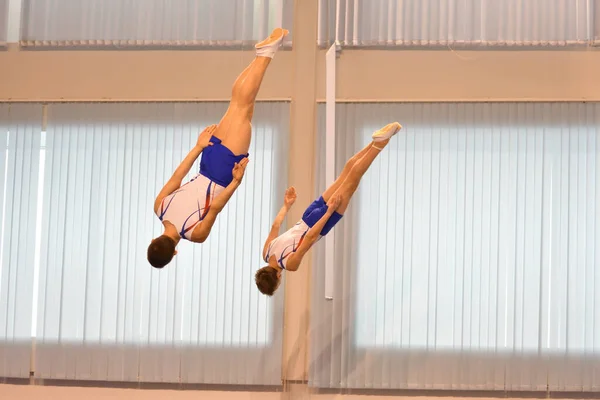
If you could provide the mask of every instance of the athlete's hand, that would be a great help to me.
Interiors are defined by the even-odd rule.
[[[232,171],[233,178],[239,182],[241,182],[245,172],[246,167],[248,163],[248,159],[247,157],[243,159],[242,159],[240,163],[235,163],[234,167]]]
[[[284,198],[284,203],[288,208],[292,206],[294,203],[297,197],[295,188],[292,186],[286,190]]]
[[[328,208],[327,212],[331,214],[333,214],[333,212],[337,210],[341,203],[341,195],[337,194],[338,195],[334,195],[329,199],[328,204]]]
[[[216,129],[217,125],[211,125],[207,127],[200,133],[200,134],[197,141],[197,146],[203,149],[213,144],[210,140],[214,133]]]

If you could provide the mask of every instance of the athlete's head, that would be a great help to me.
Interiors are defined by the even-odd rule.
[[[257,271],[255,275],[255,281],[258,288],[260,292],[268,296],[272,296],[279,286],[280,282],[281,274],[281,269],[269,266],[265,266]]]
[[[149,262],[153,267],[158,268],[162,268],[170,262],[175,254],[177,254],[176,247],[176,242],[170,237],[166,235],[162,235],[152,241],[148,248],[147,253],[147,257]]]

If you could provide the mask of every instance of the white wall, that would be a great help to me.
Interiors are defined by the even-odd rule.
[[[596,50],[520,51],[448,51],[404,50],[400,51],[368,50],[344,50],[338,60],[337,97],[338,101],[409,101],[572,100],[600,101],[600,48]],[[13,44],[8,51],[0,52],[0,101],[105,100],[229,100],[233,81],[253,57],[253,52],[215,51],[19,51]],[[305,51],[315,53],[314,72],[305,65],[297,65],[307,58],[300,49],[279,52],[270,67],[259,92],[258,99],[283,99],[296,98],[312,87],[318,100],[325,99],[325,52],[310,47]],[[295,76],[301,76],[303,87],[295,87]],[[307,84],[316,73],[314,85]],[[296,47],[301,39],[295,35]]]

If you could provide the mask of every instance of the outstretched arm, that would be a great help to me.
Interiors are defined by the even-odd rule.
[[[189,172],[196,160],[205,148],[213,144],[209,141],[215,129],[216,129],[216,125],[211,125],[204,130],[199,136],[197,143],[194,147],[187,155],[174,172],[169,180],[161,190],[155,200],[154,207],[155,214],[157,212],[163,199],[170,194],[179,188],[183,179]]]
[[[233,170],[233,180],[212,202],[209,210],[207,214],[200,224],[193,230],[191,240],[194,242],[202,243],[206,240],[218,215],[223,209],[234,193],[240,185],[248,162],[248,158],[244,158],[240,163],[236,163]]]
[[[327,212],[308,230],[303,239],[302,242],[298,248],[288,259],[286,266],[286,271],[296,271],[301,263],[302,259],[312,246],[319,238],[320,234],[328,220],[339,206],[341,202],[341,197],[338,195],[333,195],[329,202]]]
[[[277,237],[282,223],[287,213],[296,200],[296,192],[294,187],[291,187],[286,190],[284,197],[284,204],[279,211],[273,223],[269,234],[266,240],[264,245],[262,254],[264,259],[267,253],[268,247],[272,240]]]

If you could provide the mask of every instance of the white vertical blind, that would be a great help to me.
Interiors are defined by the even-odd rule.
[[[38,198],[38,182],[42,111],[41,105],[0,105],[0,376],[28,378],[30,371],[31,337],[32,326],[34,259],[36,236],[36,221]]]
[[[227,1],[217,0],[131,0],[127,1],[67,0],[24,0],[23,26],[21,44],[25,46],[110,47],[163,46],[239,46],[248,45],[265,38],[273,28],[281,26],[290,27],[292,23],[293,0],[231,0]],[[291,43],[292,35],[288,35],[283,43]]]
[[[586,0],[415,0],[320,0],[319,33],[318,41],[321,46],[328,47],[336,37],[336,25],[338,38],[343,46],[437,46],[460,45],[506,46],[563,46],[573,44],[587,44],[592,38],[594,1]]]
[[[152,209],[155,196],[193,145],[202,127],[219,121],[227,107],[227,103],[175,104],[68,104],[48,106],[48,122],[46,143],[36,362],[36,375],[43,378],[130,381],[280,385],[282,313],[282,293],[270,300],[253,289],[253,273],[260,265],[260,244],[276,211],[275,196],[285,188],[286,172],[285,158],[289,123],[289,102],[257,103],[254,119],[250,160],[244,181],[218,219],[209,238],[204,244],[180,243],[174,261],[162,270],[153,269],[146,260],[146,249],[151,240],[163,231]],[[196,175],[198,168],[197,162],[189,175]]]
[[[392,140],[367,173],[345,217],[336,230],[336,255],[334,301],[329,303],[322,298],[324,249],[318,245],[315,255],[310,385],[322,387],[581,391],[600,391],[600,252],[600,140],[600,104],[486,104],[351,104],[337,105],[337,172],[348,158],[368,142],[372,131],[391,121],[399,120],[406,127]],[[320,165],[324,163],[325,109],[320,105]],[[318,191],[324,190],[324,177],[320,176]]]
[[[0,0],[0,46],[5,45],[7,40],[8,18],[8,0]]]
[[[592,12],[594,13],[593,22],[593,26],[594,30],[593,33],[594,45],[598,46],[599,44],[600,46],[600,5],[598,1],[599,0],[594,0],[591,4]]]

